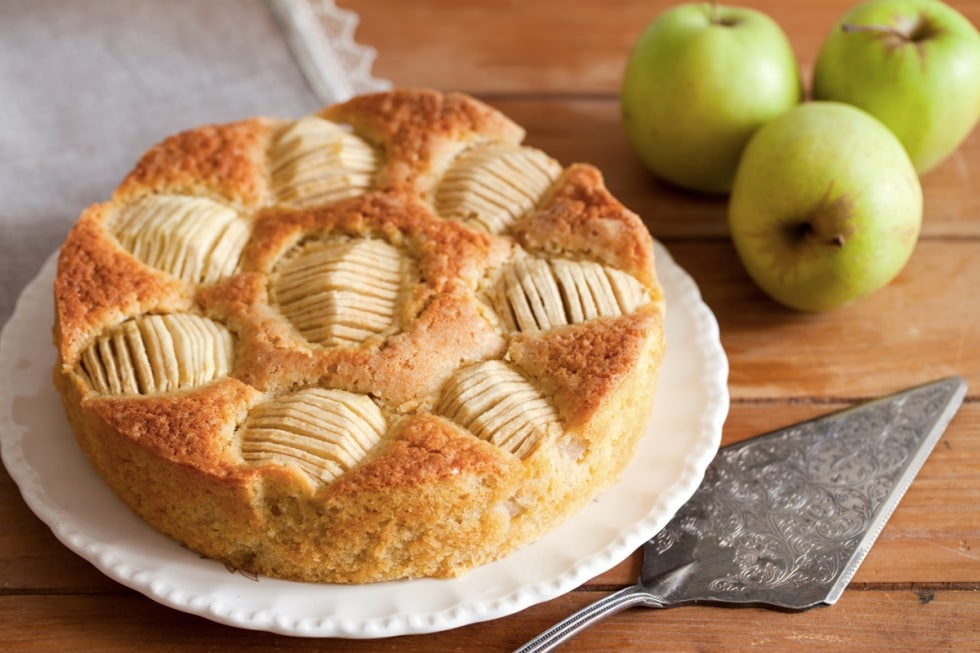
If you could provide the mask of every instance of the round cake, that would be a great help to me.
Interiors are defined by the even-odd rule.
[[[247,573],[312,582],[359,583],[408,578],[456,576],[525,546],[566,520],[620,476],[647,425],[664,350],[663,297],[655,275],[652,238],[639,218],[611,196],[594,166],[562,164],[523,143],[524,131],[500,112],[464,94],[410,89],[360,96],[294,121],[260,118],[193,129],[168,138],[148,151],[107,201],[85,209],[61,249],[55,286],[56,383],[80,446],[99,474],[143,520],[193,551]]]

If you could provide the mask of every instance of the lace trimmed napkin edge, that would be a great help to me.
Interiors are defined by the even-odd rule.
[[[389,90],[392,85],[388,80],[376,78],[371,71],[377,52],[374,48],[357,43],[353,36],[360,18],[353,11],[338,8],[333,0],[265,0],[284,34],[287,43],[308,84],[318,100],[326,104],[332,104],[362,93]]]

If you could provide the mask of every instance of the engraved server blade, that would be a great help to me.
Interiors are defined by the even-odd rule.
[[[936,381],[724,447],[709,466],[700,487],[663,530],[645,544],[642,574],[637,584],[610,595],[575,614],[524,645],[516,653],[545,652],[597,620],[631,606],[670,607],[696,603],[751,604],[798,611],[837,601],[964,398],[967,384],[959,376]]]

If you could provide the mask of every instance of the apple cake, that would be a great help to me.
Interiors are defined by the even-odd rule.
[[[55,286],[55,382],[80,447],[107,484],[145,521],[193,551],[244,572],[310,582],[359,583],[408,578],[456,576],[526,545],[563,522],[615,480],[630,460],[648,421],[664,349],[663,298],[654,269],[652,238],[639,218],[610,195],[598,170],[582,163],[564,167],[538,149],[522,145],[525,131],[502,113],[464,94],[407,89],[356,97],[297,120],[260,118],[196,128],[167,138],[147,151],[106,202],[84,209],[61,249]]]

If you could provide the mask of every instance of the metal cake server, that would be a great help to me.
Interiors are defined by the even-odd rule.
[[[643,545],[644,562],[638,583],[610,595],[576,613],[522,646],[515,653],[546,652],[600,619],[633,606],[664,608],[696,603],[749,604],[798,611],[837,601],[964,398],[967,384],[959,377],[950,377],[724,447],[709,466],[701,486],[664,529]]]

